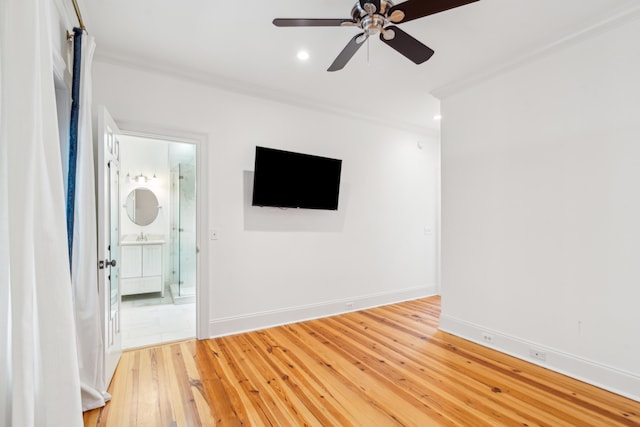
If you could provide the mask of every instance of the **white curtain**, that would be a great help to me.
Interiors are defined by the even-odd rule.
[[[5,142],[3,121],[4,96],[3,87],[4,83],[3,64],[5,60],[3,53],[5,48],[4,28],[0,28],[0,426],[9,425],[11,400],[11,371],[10,367],[11,353],[9,343],[11,339],[11,320],[9,282],[10,274],[7,262],[1,261],[9,259],[9,250],[8,237],[9,233],[8,206],[8,181],[7,172],[8,164],[7,160],[8,151]],[[0,15],[5,16],[6,9],[1,5]]]
[[[17,427],[49,426],[82,427],[82,415],[76,339],[66,234],[65,208],[55,103],[49,9],[54,4],[49,0],[1,0],[0,5],[0,85],[1,91],[0,126],[0,290],[0,393],[0,425]]]
[[[80,105],[78,125],[78,137],[73,245],[72,280],[74,296],[80,378],[82,390],[82,406],[84,411],[103,406],[110,397],[106,392],[106,385],[104,379],[104,347],[99,304],[97,266],[97,232],[92,123],[92,87],[91,70],[95,44],[93,37],[83,33],[82,40],[80,95]]]

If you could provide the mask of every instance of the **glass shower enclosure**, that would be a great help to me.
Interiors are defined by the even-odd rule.
[[[171,224],[170,235],[171,293],[175,303],[186,303],[195,301],[196,281],[196,172],[194,164],[186,163],[179,163],[171,169],[171,188],[170,192],[171,204]]]

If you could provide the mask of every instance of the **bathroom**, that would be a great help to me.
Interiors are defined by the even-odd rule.
[[[196,290],[196,150],[193,144],[123,134],[120,138],[120,245],[121,261],[120,274],[122,348],[126,349],[151,345],[196,337],[196,316],[195,312]]]

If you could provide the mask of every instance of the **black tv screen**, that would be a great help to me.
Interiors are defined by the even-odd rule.
[[[261,147],[256,147],[254,181],[252,205],[293,208],[337,210],[340,184],[342,160]]]

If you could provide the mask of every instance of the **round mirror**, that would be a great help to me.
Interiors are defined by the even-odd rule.
[[[159,203],[155,194],[149,188],[136,188],[129,193],[125,206],[127,214],[130,220],[134,222],[135,224],[144,226],[152,223],[157,217],[159,210]]]

